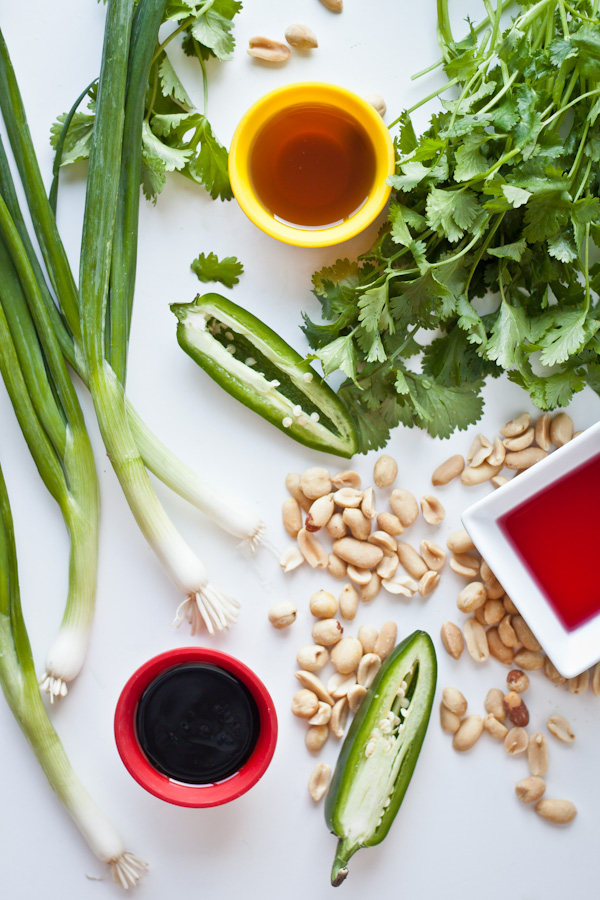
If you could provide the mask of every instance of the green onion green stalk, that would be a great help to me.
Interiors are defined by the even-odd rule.
[[[0,468],[0,683],[9,706],[40,764],[52,788],[71,816],[95,855],[109,865],[114,881],[125,889],[134,886],[146,871],[147,865],[126,849],[121,837],[89,795],[75,773],[58,735],[49,719],[40,694],[29,640],[21,609],[14,530],[6,485]]]

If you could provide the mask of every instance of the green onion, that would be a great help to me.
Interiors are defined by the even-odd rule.
[[[60,348],[40,294],[37,278],[6,204],[0,194],[0,270],[3,276],[0,292],[0,371],[34,461],[49,491],[60,506],[70,539],[69,585],[65,609],[59,632],[50,649],[41,683],[52,700],[66,694],[68,683],[77,676],[83,664],[94,613],[98,549],[99,499],[93,454],[80,406]]]
[[[3,475],[0,468],[0,683],[8,704],[39,762],[52,788],[66,808],[92,850],[99,859],[109,865],[114,880],[125,889],[134,886],[146,871],[148,865],[126,850],[123,840],[86,791],[73,769],[58,735],[48,717],[39,692],[30,643],[22,615],[13,524],[8,495]]]

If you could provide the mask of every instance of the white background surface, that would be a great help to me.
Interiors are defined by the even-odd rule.
[[[306,569],[284,578],[273,555],[263,549],[251,563],[198,513],[158,486],[169,512],[208,567],[210,579],[243,602],[240,620],[228,635],[206,638],[170,626],[179,598],[137,531],[97,434],[89,399],[81,394],[96,450],[103,504],[97,617],[86,667],[64,703],[50,711],[80,777],[124,835],[128,847],[150,862],[150,872],[137,891],[146,900],[183,896],[305,899],[330,896],[329,875],[335,844],[305,788],[315,761],[304,748],[304,726],[289,713],[297,648],[310,641],[309,595],[322,587],[338,592],[342,584]],[[129,373],[129,394],[141,413],[180,456],[260,510],[276,547],[288,544],[279,520],[286,473],[321,463],[340,470],[345,463],[298,446],[223,394],[178,348],[169,302],[191,300],[200,287],[188,266],[199,251],[238,255],[246,271],[231,297],[263,318],[302,352],[307,348],[299,328],[301,310],[319,313],[310,289],[311,272],[343,255],[353,257],[370,245],[374,230],[337,249],[314,251],[282,246],[256,230],[233,203],[213,202],[184,179],[173,176],[154,209],[142,200],[139,265]],[[514,797],[513,784],[528,773],[525,759],[508,757],[486,734],[468,755],[453,752],[435,711],[419,763],[400,813],[383,845],[357,853],[341,891],[348,900],[391,893],[422,900],[432,897],[530,900],[591,895],[596,880],[600,793],[596,759],[600,732],[600,697],[572,695],[533,672],[528,697],[533,730],[545,730],[546,717],[557,711],[569,717],[578,738],[572,747],[551,739],[548,795],[573,799],[579,808],[578,819],[564,830],[545,823]],[[139,664],[162,650],[201,642],[238,656],[263,679],[274,698],[280,721],[279,743],[269,772],[247,796],[215,810],[185,810],[165,804],[142,791],[121,765],[112,736],[112,716],[121,687]],[[249,0],[236,25],[238,47],[233,62],[210,67],[209,114],[217,135],[227,145],[240,114],[263,92],[287,82],[306,79],[331,80],[362,94],[377,90],[388,100],[388,122],[437,85],[436,75],[411,84],[409,75],[436,59],[434,1],[410,4],[403,0],[347,0],[343,14],[332,15],[315,0]],[[105,875],[49,789],[5,704],[0,704],[3,773],[0,782],[2,895],[13,900],[110,898],[121,893]],[[26,5],[2,3],[1,23],[21,86],[43,172],[48,176],[52,165],[47,133],[53,120],[98,73],[105,9],[91,0],[31,1]],[[42,668],[48,640],[60,621],[67,574],[67,542],[61,517],[38,477],[0,386],[0,457],[11,496],[17,537],[23,604],[38,667]],[[427,600],[399,601],[382,593],[345,628],[347,634],[394,617],[403,635],[420,626],[431,632],[439,651],[439,691],[449,683],[463,689],[473,712],[482,712],[487,689],[503,685],[506,670],[494,660],[479,668],[466,654],[456,663],[441,650],[438,628],[447,618],[461,619],[454,602],[462,581],[447,570],[438,591]],[[465,451],[478,430],[492,437],[505,420],[529,407],[518,388],[500,381],[489,386],[483,423],[442,443],[418,432],[396,431],[387,450],[399,460],[399,483],[420,495],[430,491],[429,473],[448,454]],[[309,55],[293,53],[286,67],[272,67],[250,60],[244,49],[255,33],[280,39],[291,22],[304,22],[316,31],[321,47]],[[65,174],[59,198],[59,223],[76,272],[84,173],[83,167]],[[437,529],[418,522],[406,538],[416,545],[425,535],[441,543],[458,526],[461,509],[491,488],[452,485],[438,491],[449,514]],[[300,610],[297,623],[286,633],[274,632],[265,620],[268,607],[283,596],[295,600]],[[577,429],[600,419],[600,398],[585,391],[571,407]],[[464,14],[480,15],[477,4],[464,2],[453,7],[459,35]],[[201,105],[201,81],[192,67],[184,81]],[[333,765],[340,745],[332,737],[319,758]],[[376,454],[354,462],[368,484]]]

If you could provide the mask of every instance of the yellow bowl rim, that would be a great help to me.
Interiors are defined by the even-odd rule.
[[[395,151],[388,129],[380,115],[367,101],[348,89],[328,82],[305,81],[291,83],[272,90],[258,99],[246,112],[236,127],[230,146],[228,168],[233,193],[242,210],[254,224],[267,234],[285,243],[305,247],[326,247],[345,241],[361,232],[374,220],[384,207],[391,193],[387,180],[395,171]],[[302,102],[311,94],[310,100],[339,106],[348,112],[352,112],[365,128],[372,141],[376,160],[376,186],[357,213],[344,222],[329,228],[311,230],[298,228],[279,222],[259,202],[252,189],[249,173],[249,149],[260,128],[275,114],[286,107],[295,94],[299,99],[295,102]]]

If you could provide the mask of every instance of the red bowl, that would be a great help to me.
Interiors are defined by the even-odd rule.
[[[147,791],[162,800],[181,806],[199,808],[218,806],[233,800],[248,791],[264,774],[273,756],[277,738],[277,720],[273,701],[263,683],[248,667],[235,658],[217,650],[195,647],[185,647],[162,653],[143,664],[131,677],[123,688],[115,711],[114,728],[118,752],[125,766],[134,779]],[[237,772],[225,780],[213,784],[191,785],[174,781],[154,768],[147,759],[138,742],[135,723],[138,704],[143,692],[158,675],[174,666],[195,662],[213,664],[237,677],[251,693],[259,712],[259,735],[251,756]]]

